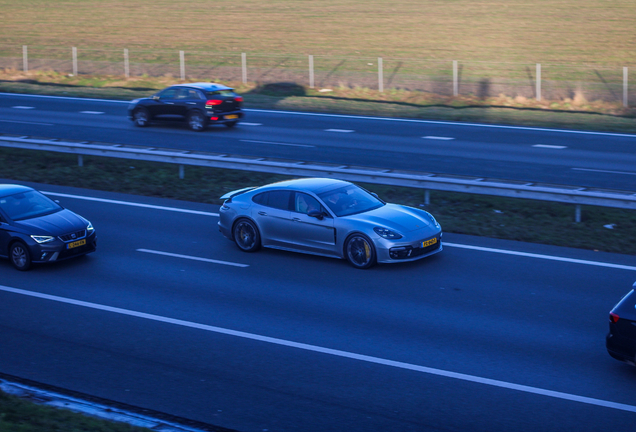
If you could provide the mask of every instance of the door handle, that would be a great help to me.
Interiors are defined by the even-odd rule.
[[[164,102],[167,104],[174,104],[174,102]]]
[[[258,214],[263,216],[267,215],[267,213],[263,211],[259,211]]]
[[[300,222],[302,220],[299,218],[296,217],[292,218],[292,221]]]
[[[187,104],[191,105],[195,105],[198,103],[192,102],[187,102]]]

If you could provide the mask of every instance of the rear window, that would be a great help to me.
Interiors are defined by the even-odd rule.
[[[237,95],[231,90],[219,90],[215,91],[210,91],[206,92],[206,97],[211,98],[216,96],[233,97]]]
[[[289,210],[290,199],[291,197],[291,192],[286,190],[281,191],[271,191],[262,193],[257,195],[252,198],[252,201],[258,204],[279,209],[285,210]]]

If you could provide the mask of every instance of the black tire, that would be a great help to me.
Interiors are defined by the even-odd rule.
[[[350,264],[354,267],[360,269],[366,269],[371,267],[376,264],[376,252],[373,244],[369,238],[362,234],[353,234],[345,241],[345,255]]]
[[[238,123],[238,121],[229,121],[231,122],[226,122],[225,125],[226,127],[231,128],[235,127]]]
[[[260,249],[261,243],[260,234],[255,223],[248,219],[240,219],[234,224],[233,233],[233,238],[238,247],[243,251],[248,252],[254,252]]]
[[[11,263],[17,270],[24,271],[28,270],[31,266],[31,260],[30,253],[28,249],[24,243],[19,241],[12,244],[9,250],[9,256]]]
[[[205,129],[207,125],[206,120],[202,113],[198,111],[193,111],[188,114],[187,121],[188,127],[192,130],[197,132],[201,132]]]
[[[133,122],[135,126],[140,127],[145,127],[149,126],[150,122],[150,117],[148,111],[144,108],[138,108],[133,111]]]

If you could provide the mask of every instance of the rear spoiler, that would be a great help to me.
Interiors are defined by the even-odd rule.
[[[256,188],[257,187],[248,187],[246,188],[245,188],[229,192],[220,197],[221,200],[231,200],[233,197],[243,193],[247,192]]]

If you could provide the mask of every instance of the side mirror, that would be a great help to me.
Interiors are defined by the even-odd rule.
[[[151,99],[155,101],[157,101],[161,98],[157,95],[153,95]]]
[[[309,212],[308,211],[308,216],[317,218],[319,220],[323,220],[324,216],[322,212],[318,210],[313,210]]]
[[[377,193],[373,192],[371,192],[371,195],[378,199],[379,199],[379,197]]]

